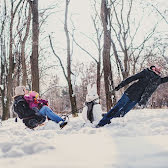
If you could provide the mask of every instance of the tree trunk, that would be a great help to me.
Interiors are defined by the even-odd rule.
[[[38,7],[38,0],[33,0],[35,1],[29,1],[30,5],[31,5],[32,15],[32,54],[30,58],[31,66],[32,82],[32,90],[34,90],[38,92],[39,92],[39,65],[38,60],[39,52],[38,54],[39,40],[39,24]]]
[[[22,66],[23,77],[22,78],[22,85],[25,86],[26,86],[27,80],[28,80],[27,73],[26,61],[25,54],[25,46],[29,33],[31,18],[31,9],[29,6],[29,12],[27,20],[27,24],[25,36],[22,42],[21,43],[21,52]]]
[[[5,102],[6,98],[5,96],[6,84],[5,69],[5,62],[6,58],[5,51],[5,43],[4,45],[2,34],[1,35],[1,84],[0,82],[1,86],[0,88],[1,94],[2,109],[3,113],[2,112],[3,116],[3,120],[5,120],[7,114],[6,101]]]
[[[97,93],[100,97],[100,93],[101,81],[101,77],[100,70],[101,66],[100,62],[97,62]]]
[[[13,5],[12,3],[11,14],[10,28],[9,32],[10,30],[9,43],[9,64],[8,68],[7,83],[7,92],[6,109],[3,113],[2,120],[4,120],[8,119],[10,114],[9,111],[12,99],[12,84],[13,86],[12,74],[14,69],[14,65],[13,60],[14,62],[13,51],[13,22],[14,18],[13,9]]]
[[[6,106],[6,100],[5,102],[6,98],[5,92],[6,90],[6,77],[5,73],[6,67],[5,68],[6,60],[6,56],[5,47],[6,49],[5,45],[4,40],[3,34],[4,35],[5,24],[7,12],[6,14],[6,1],[4,0],[4,13],[1,27],[0,38],[1,49],[0,51],[1,51],[0,55],[1,59],[1,74],[0,83],[1,87],[0,88],[1,94],[2,110],[2,115],[6,114],[7,113],[6,109],[7,111]],[[5,119],[5,116],[4,117]]]
[[[72,114],[74,117],[77,116],[77,112],[76,97],[73,91],[71,76],[71,55],[70,51],[71,53],[70,46],[70,40],[68,30],[67,22],[68,10],[68,6],[70,1],[68,0],[66,0],[65,18],[64,28],[66,36],[67,42],[67,76],[69,91],[69,95],[71,104],[71,108]]]
[[[7,83],[7,87],[6,108],[3,114],[2,119],[5,120],[9,118],[10,114],[10,107],[12,102],[13,82],[13,77],[12,75],[14,71],[14,64],[13,47],[13,40],[14,42],[13,35],[13,23],[15,15],[18,9],[20,4],[21,4],[22,0],[20,0],[16,6],[14,10],[13,6],[14,8],[14,1],[11,1],[11,13],[10,28],[9,33],[10,31],[9,35],[10,33],[9,40],[9,64],[8,68]]]
[[[22,81],[22,85],[25,86],[26,86],[27,82],[27,69],[26,65],[25,52],[25,45],[23,44],[21,44],[21,54],[22,68],[22,74],[23,72]]]
[[[114,89],[113,82],[111,67],[110,55],[111,43],[111,30],[107,28],[109,27],[108,24],[110,24],[110,20],[109,17],[110,17],[107,11],[107,4],[106,0],[102,0],[101,5],[101,19],[103,24],[104,36],[103,54],[103,62],[104,78],[105,88],[106,98],[106,102],[107,110],[108,112],[116,101],[115,99],[115,95],[113,98],[114,98],[112,103],[112,99],[110,93],[111,90]]]

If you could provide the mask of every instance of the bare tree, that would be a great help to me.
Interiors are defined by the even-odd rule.
[[[159,54],[162,55],[162,56],[166,61],[168,64],[168,60],[167,51],[168,45],[167,41],[168,37],[167,39],[168,33],[166,32],[162,33],[164,34],[160,33],[158,38],[157,39],[156,41],[155,39],[155,45],[159,50]],[[168,25],[167,12],[167,8],[165,7],[164,11],[162,8],[162,10],[158,7],[150,3],[148,3],[156,12],[162,19],[164,22],[165,23]]]
[[[101,66],[102,50],[101,42],[103,31],[104,30],[102,30],[98,27],[97,22],[98,22],[102,19],[99,16],[99,15],[96,8],[96,1],[94,1],[95,5],[94,6],[95,12],[95,16],[92,16],[92,20],[94,25],[95,31],[96,32],[97,44],[95,41],[96,48],[97,46],[98,54],[98,59],[96,63],[97,63],[97,92],[100,97],[101,80]]]
[[[117,52],[117,48],[115,42],[113,38],[112,38],[111,42],[112,40],[113,51],[117,62],[119,66],[122,73],[122,75],[124,79],[128,77],[129,73],[130,66],[129,65],[128,47],[127,40],[129,34],[130,28],[130,21],[129,21],[131,13],[132,5],[132,0],[128,3],[129,5],[129,9],[127,13],[128,14],[124,14],[124,1],[122,0],[120,1],[121,5],[121,9],[119,9],[117,10],[118,5],[115,4],[119,2],[115,1],[113,1],[111,0],[111,5],[112,17],[113,15],[117,23],[111,23],[112,31],[115,35],[121,50],[124,56],[123,63],[121,61]],[[118,28],[117,29],[115,25],[117,25]],[[123,19],[126,18],[126,21]],[[123,16],[125,15],[126,17]]]
[[[103,63],[104,77],[105,89],[106,97],[106,101],[107,111],[109,111],[110,110],[112,106],[116,101],[115,94],[113,97],[113,102],[110,93],[110,91],[114,89],[112,73],[111,66],[110,56],[111,44],[111,36],[110,19],[110,14],[108,6],[108,1],[106,0],[102,0],[101,3],[101,18],[103,26],[104,36],[103,56]]]
[[[29,4],[30,3],[32,14],[32,53],[30,58],[31,66],[32,82],[32,90],[37,90],[35,91],[39,92],[39,64],[38,60],[39,54],[39,21],[38,4],[38,0],[33,0],[35,1],[28,0]]]
[[[73,40],[78,47],[92,58],[95,62],[97,66],[97,80],[96,78],[97,82],[97,91],[98,95],[100,95],[100,91],[101,79],[101,55],[102,55],[101,53],[102,49],[100,45],[100,42],[102,34],[99,34],[98,30],[96,30],[97,37],[98,43],[97,43],[91,39],[93,41],[97,48],[98,52],[98,59],[95,58],[88,50],[83,47],[75,40],[74,35],[72,35],[73,39]],[[94,18],[93,17],[93,22],[95,22]]]
[[[64,28],[66,36],[67,44],[67,78],[69,89],[69,93],[71,104],[72,111],[74,116],[76,116],[77,112],[76,97],[73,90],[72,83],[71,74],[72,76],[71,67],[71,60],[72,54],[71,56],[70,40],[69,34],[67,21],[68,15],[68,6],[70,2],[70,0],[66,0],[65,16],[65,19]]]
[[[12,75],[14,71],[14,65],[13,48],[13,25],[15,16],[18,9],[22,1],[23,0],[20,0],[17,4],[15,8],[14,5],[14,1],[12,0],[11,3],[10,20],[9,37],[9,64],[8,68],[7,83],[7,92],[6,109],[3,113],[2,119],[4,120],[9,118],[9,111],[12,99],[12,90],[13,86],[12,83],[13,79]]]
[[[78,47],[94,60],[97,66],[97,91],[98,95],[100,95],[101,79],[101,65],[102,51],[102,47],[101,43],[103,32],[102,27],[100,28],[99,24],[97,23],[101,21],[101,19],[98,13],[96,6],[96,0],[94,0],[94,6],[93,4],[94,10],[95,13],[91,16],[93,24],[95,31],[96,36],[96,40],[95,40],[92,38],[85,35],[91,42],[95,45],[98,52],[98,56],[97,60],[93,54],[92,54],[80,44],[76,41],[74,36],[73,34],[71,35],[73,39],[73,40]]]
[[[21,55],[22,71],[22,75],[23,73],[22,80],[22,85],[26,86],[28,78],[27,75],[27,68],[26,63],[25,48],[26,42],[28,38],[29,34],[30,27],[31,17],[31,8],[29,5],[28,16],[23,17],[22,19],[22,23],[24,23],[20,26],[20,30],[19,27],[19,26],[18,24],[17,29],[19,36],[19,40],[21,47]],[[22,13],[21,11],[18,17],[19,20],[18,23],[19,25],[22,16],[23,15],[23,11]],[[24,36],[23,33],[24,28],[26,29],[25,32]]]
[[[69,97],[71,105],[71,108],[72,114],[74,117],[77,116],[77,111],[76,98],[76,94],[75,96],[74,91],[73,89],[71,76],[72,76],[71,62],[72,60],[71,61],[72,53],[74,52],[71,52],[70,39],[69,34],[67,21],[68,15],[68,6],[70,2],[70,0],[66,0],[65,13],[64,29],[66,37],[67,47],[66,52],[67,50],[67,70],[65,70],[64,66],[61,59],[60,58],[56,53],[54,50],[51,39],[51,38],[49,35],[50,45],[54,54],[57,58],[58,59],[60,64],[63,71],[63,73],[65,77],[68,84],[69,93]]]
[[[7,85],[6,81],[7,82],[5,73],[7,69],[6,68],[6,56],[5,47],[4,36],[3,38],[4,34],[5,25],[6,17],[7,13],[6,0],[4,0],[4,9],[1,11],[3,11],[3,15],[0,17],[4,18],[2,20],[1,26],[0,39],[1,47],[1,51],[0,55],[1,53],[0,59],[1,57],[1,76],[0,80],[1,78],[0,82],[1,88],[0,86],[1,95],[2,109],[3,113],[7,113],[6,103],[5,99],[6,99],[5,95],[6,97],[6,83]]]
[[[153,27],[146,35],[142,41],[139,45],[135,44],[135,40],[137,36],[137,32],[138,32],[140,28],[141,22],[144,16],[141,17],[136,27],[135,26],[131,21],[132,21],[134,17],[132,13],[131,14],[133,7],[133,0],[128,0],[130,1],[126,2],[123,0],[117,1],[113,1],[111,0],[110,9],[111,7],[111,30],[112,28],[111,35],[111,40],[113,52],[116,60],[117,66],[119,71],[121,71],[122,77],[123,79],[127,78],[130,74],[130,73],[132,69],[132,73],[135,73],[137,63],[142,61],[142,63],[144,59],[146,59],[142,54],[145,48],[147,43],[153,36],[157,27],[159,22],[155,23]],[[131,26],[134,26],[133,30]]]

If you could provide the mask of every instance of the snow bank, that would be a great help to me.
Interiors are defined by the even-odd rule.
[[[0,166],[7,168],[53,168],[57,167],[62,168],[91,168],[89,167],[103,168],[167,168],[168,162],[167,158],[168,156],[168,109],[159,109],[157,110],[133,110],[127,114],[124,118],[119,118],[113,119],[111,124],[101,128],[96,128],[91,124],[85,124],[81,116],[74,118],[70,118],[68,125],[61,130],[57,124],[51,121],[50,121],[44,126],[38,128],[34,131],[26,128],[25,127],[20,120],[16,123],[11,119],[3,122],[3,126],[0,129]]]

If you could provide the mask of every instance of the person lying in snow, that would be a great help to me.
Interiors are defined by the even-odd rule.
[[[141,106],[146,104],[148,100],[160,84],[168,82],[168,77],[161,78],[163,77],[160,76],[161,70],[161,68],[153,65],[149,68],[145,69],[142,71],[130,77],[129,77],[120,83],[114,90],[117,91],[123,87],[134,81],[138,80],[138,81],[133,83],[124,93],[121,98],[113,108],[106,114],[104,116],[100,121],[96,127],[98,128],[111,123],[110,121],[112,118],[121,117],[122,117],[132,109],[137,103]]]
[[[15,89],[15,93],[13,106],[14,112],[16,112],[17,113],[19,118],[22,119],[24,124],[29,128],[34,128],[46,121],[46,116],[53,121],[54,121],[59,124],[62,129],[67,123],[66,121],[57,115],[46,105],[45,104],[47,101],[42,105],[40,103],[40,106],[38,105],[37,100],[34,103],[29,100],[31,96],[30,95],[28,102],[27,102],[25,98],[27,96],[28,98],[28,95],[24,95],[28,93],[27,92],[26,88],[23,86],[17,86]],[[32,95],[32,100],[33,102],[34,97]],[[31,106],[27,103],[30,102],[31,102]],[[40,99],[39,100],[40,102]]]

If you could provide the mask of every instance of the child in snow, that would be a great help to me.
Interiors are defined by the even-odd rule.
[[[27,92],[29,91],[25,90],[25,93],[28,93],[24,95],[25,100],[26,100],[29,105],[30,108],[34,110],[34,111],[38,113],[39,111],[39,109],[41,109],[43,105],[48,105],[48,101],[43,99],[41,99],[39,98],[39,94],[37,92],[33,91]]]
[[[48,101],[43,99],[41,99],[39,98],[39,94],[37,92],[33,91],[28,92],[25,88],[25,93],[24,98],[27,102],[29,104],[29,108],[35,111],[37,115],[47,116],[47,117],[53,121],[56,121],[54,122],[59,123],[61,128],[63,128],[67,123],[66,121],[54,113],[48,106]]]

